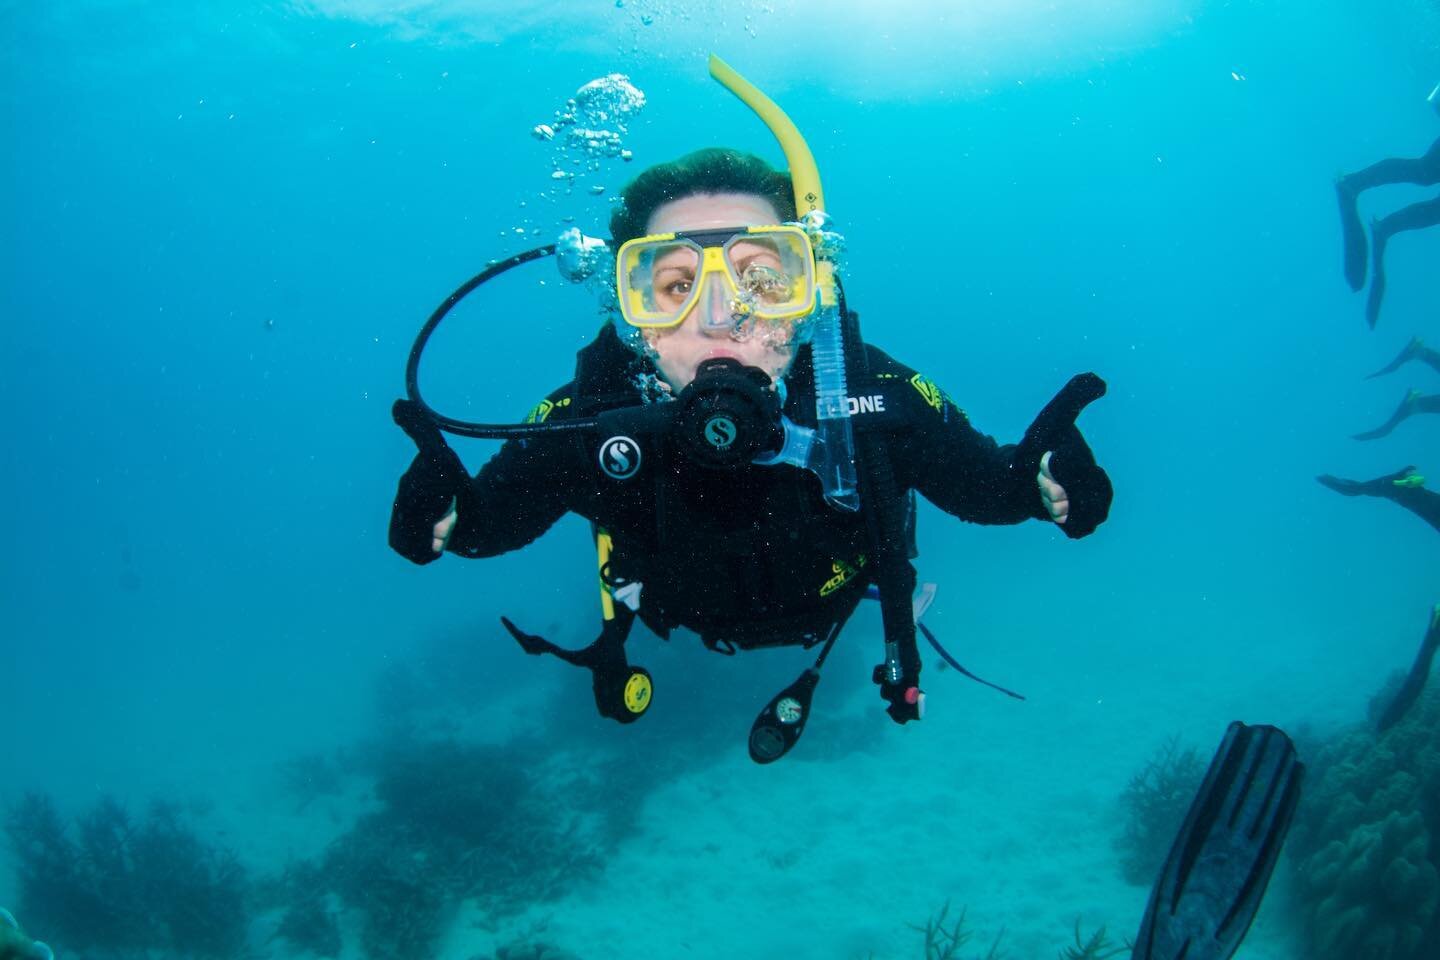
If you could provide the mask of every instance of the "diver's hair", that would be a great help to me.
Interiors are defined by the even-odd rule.
[[[656,209],[667,202],[696,194],[727,193],[753,194],[765,197],[775,208],[782,222],[796,219],[793,184],[789,173],[775,170],[757,156],[728,148],[711,147],[699,150],[672,161],[648,168],[627,185],[622,192],[622,203],[613,211],[610,222],[611,235],[617,247],[627,241],[646,234],[648,221]]]

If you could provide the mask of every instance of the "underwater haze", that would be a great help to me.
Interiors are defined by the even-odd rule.
[[[1367,381],[1415,337],[1440,341],[1440,227],[1391,241],[1385,304],[1373,330],[1343,276],[1334,179],[1385,157],[1420,156],[1440,133],[1426,95],[1440,80],[1440,5],[1430,0],[832,2],[644,0],[216,3],[0,2],[4,206],[0,288],[0,401],[9,412],[0,707],[0,902],[60,957],[694,957],[930,958],[924,927],[946,904],[974,938],[953,956],[1076,957],[1101,927],[1114,949],[1134,934],[1148,895],[1146,830],[1168,844],[1170,821],[1140,822],[1147,763],[1186,781],[1235,719],[1284,726],[1312,766],[1307,803],[1351,789],[1326,773],[1325,757],[1392,757],[1396,789],[1353,788],[1370,817],[1337,827],[1307,807],[1241,958],[1419,960],[1440,943],[1440,708],[1433,688],[1386,741],[1367,724],[1373,702],[1411,662],[1440,593],[1440,540],[1417,516],[1375,498],[1341,498],[1314,480],[1440,469],[1440,418],[1416,415],[1373,443],[1350,438],[1388,418],[1407,389],[1440,394],[1440,375],[1418,363]],[[926,622],[967,667],[1028,697],[1016,702],[927,662],[925,722],[892,725],[869,677],[882,652],[879,612],[863,608],[843,633],[805,739],[781,764],[751,764],[744,741],[757,710],[812,659],[796,648],[715,657],[692,635],[631,637],[630,657],[655,673],[655,710],[632,728],[599,719],[580,673],[517,650],[498,617],[576,648],[596,633],[595,554],[587,524],[571,515],[529,548],[494,559],[412,566],[386,546],[390,501],[415,448],[390,419],[412,340],[432,308],[489,262],[549,242],[570,225],[603,238],[616,194],[641,169],[708,145],[734,146],[785,163],[761,121],[706,74],[713,51],[776,99],[808,139],[846,249],[842,275],[868,340],[937,382],[983,431],[1011,443],[1072,374],[1095,370],[1110,386],[1080,424],[1116,489],[1109,522],[1073,543],[1051,524],[979,528],[921,505],[918,574],[940,588]],[[598,297],[543,262],[512,271],[468,299],[432,342],[424,370],[436,407],[470,420],[513,422],[567,379],[601,319]],[[618,73],[644,95],[608,150],[544,138],[581,87]],[[1384,186],[1361,197],[1363,221],[1433,195],[1434,187]],[[1379,894],[1351,904],[1316,878],[1338,873]],[[465,439],[454,446],[476,470],[497,444]]]

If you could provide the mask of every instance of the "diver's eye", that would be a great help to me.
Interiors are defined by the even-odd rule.
[[[663,287],[662,292],[666,295],[673,298],[682,299],[687,296],[693,288],[693,279],[682,279],[673,281]]]

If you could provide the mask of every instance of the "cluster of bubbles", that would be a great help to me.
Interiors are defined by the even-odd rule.
[[[577,179],[600,171],[605,160],[615,158],[628,162],[634,155],[623,145],[629,124],[646,104],[645,95],[623,74],[613,73],[586,83],[554,115],[551,122],[536,124],[531,134],[538,140],[554,143],[551,179],[564,187],[567,194],[572,190]],[[590,195],[600,196],[606,192],[604,184],[596,183],[589,186]]]
[[[807,235],[815,252],[817,261],[829,261],[836,277],[843,274],[846,245],[845,237],[835,227],[834,221],[826,212],[816,210],[808,212],[799,218],[798,223]],[[794,322],[791,331],[792,343],[797,345],[809,342],[814,336],[816,324],[822,312],[818,306],[812,313]]]
[[[555,206],[569,203],[578,188],[584,188],[589,197],[604,197],[609,190],[598,177],[607,162],[618,160],[628,164],[634,157],[625,144],[630,125],[646,104],[646,95],[623,74],[611,73],[586,83],[555,112],[550,120],[533,126],[530,133],[534,139],[551,145],[549,180],[546,186],[517,204],[524,211],[521,223],[500,232],[502,238],[543,238],[546,231],[556,225],[574,223],[573,209],[541,227],[526,209],[534,201]],[[618,203],[618,196],[610,195],[607,202]]]
[[[833,264],[837,273],[842,272],[846,244],[844,236],[834,228],[833,218],[823,211],[813,210],[801,216],[798,222],[809,238],[817,259],[827,261]]]
[[[555,260],[561,276],[570,283],[581,283],[596,296],[601,314],[607,318],[617,309],[614,286],[614,253],[603,240],[585,235],[578,228],[570,227],[561,233],[555,243]]]

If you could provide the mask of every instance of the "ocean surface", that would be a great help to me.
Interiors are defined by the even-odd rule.
[[[1334,178],[1388,156],[1419,156],[1440,132],[1425,96],[1440,79],[1440,6],[1419,0],[1072,2],[725,3],[310,0],[282,3],[0,2],[0,406],[7,414],[0,608],[0,809],[11,811],[0,853],[0,900],[62,957],[115,958],[148,935],[151,956],[316,956],[281,931],[305,866],[335,876],[348,836],[401,813],[395,770],[418,758],[465,768],[453,805],[418,782],[432,813],[366,835],[377,865],[408,863],[404,876],[321,881],[315,927],[339,930],[338,957],[384,956],[384,937],[445,960],[499,957],[925,958],[924,924],[948,902],[975,936],[961,953],[1047,958],[1103,925],[1116,946],[1134,933],[1148,892],[1121,873],[1125,786],[1172,736],[1206,759],[1234,718],[1320,739],[1364,721],[1370,700],[1412,657],[1440,591],[1435,532],[1394,504],[1335,496],[1313,478],[1440,470],[1440,417],[1415,417],[1378,442],[1349,437],[1386,419],[1408,388],[1440,393],[1440,376],[1418,364],[1366,381],[1413,337],[1440,338],[1440,228],[1397,236],[1388,249],[1389,290],[1375,330],[1343,278]],[[901,729],[885,718],[868,673],[881,654],[877,611],[857,614],[826,672],[807,737],[785,762],[759,768],[744,751],[754,713],[811,659],[795,649],[719,658],[687,634],[664,644],[640,629],[629,654],[656,674],[656,708],[633,728],[595,718],[582,674],[516,650],[497,618],[579,647],[598,627],[588,526],[571,516],[529,548],[497,559],[412,566],[386,548],[389,503],[414,448],[389,419],[413,336],[434,305],[489,262],[552,240],[568,225],[604,237],[613,196],[640,169],[707,145],[736,146],[784,164],[765,126],[706,74],[714,51],[776,99],[808,138],[847,251],[843,277],[868,339],[939,383],[983,431],[1010,442],[1072,373],[1095,370],[1110,386],[1080,422],[1117,492],[1108,524],[1076,543],[1048,524],[980,528],[921,507],[919,576],[940,586],[927,622],[968,668],[1026,694],[1019,703],[928,664],[928,718]],[[236,942],[184,948],[176,931],[103,935],[30,888],[17,812],[40,797],[77,845],[109,797],[138,837],[160,816],[204,885],[238,864],[245,906]],[[426,358],[437,404],[476,420],[513,421],[569,376],[598,323],[597,297],[544,262],[506,274],[458,309]],[[618,72],[645,96],[619,133],[632,159],[578,156],[535,134],[587,83]],[[1303,957],[1284,861],[1242,958]],[[132,918],[165,896],[134,875],[100,900]],[[1362,196],[1364,222],[1435,192],[1395,185]],[[532,839],[491,864],[490,815]],[[495,444],[455,442],[473,470]],[[394,932],[422,912],[415,942]]]

